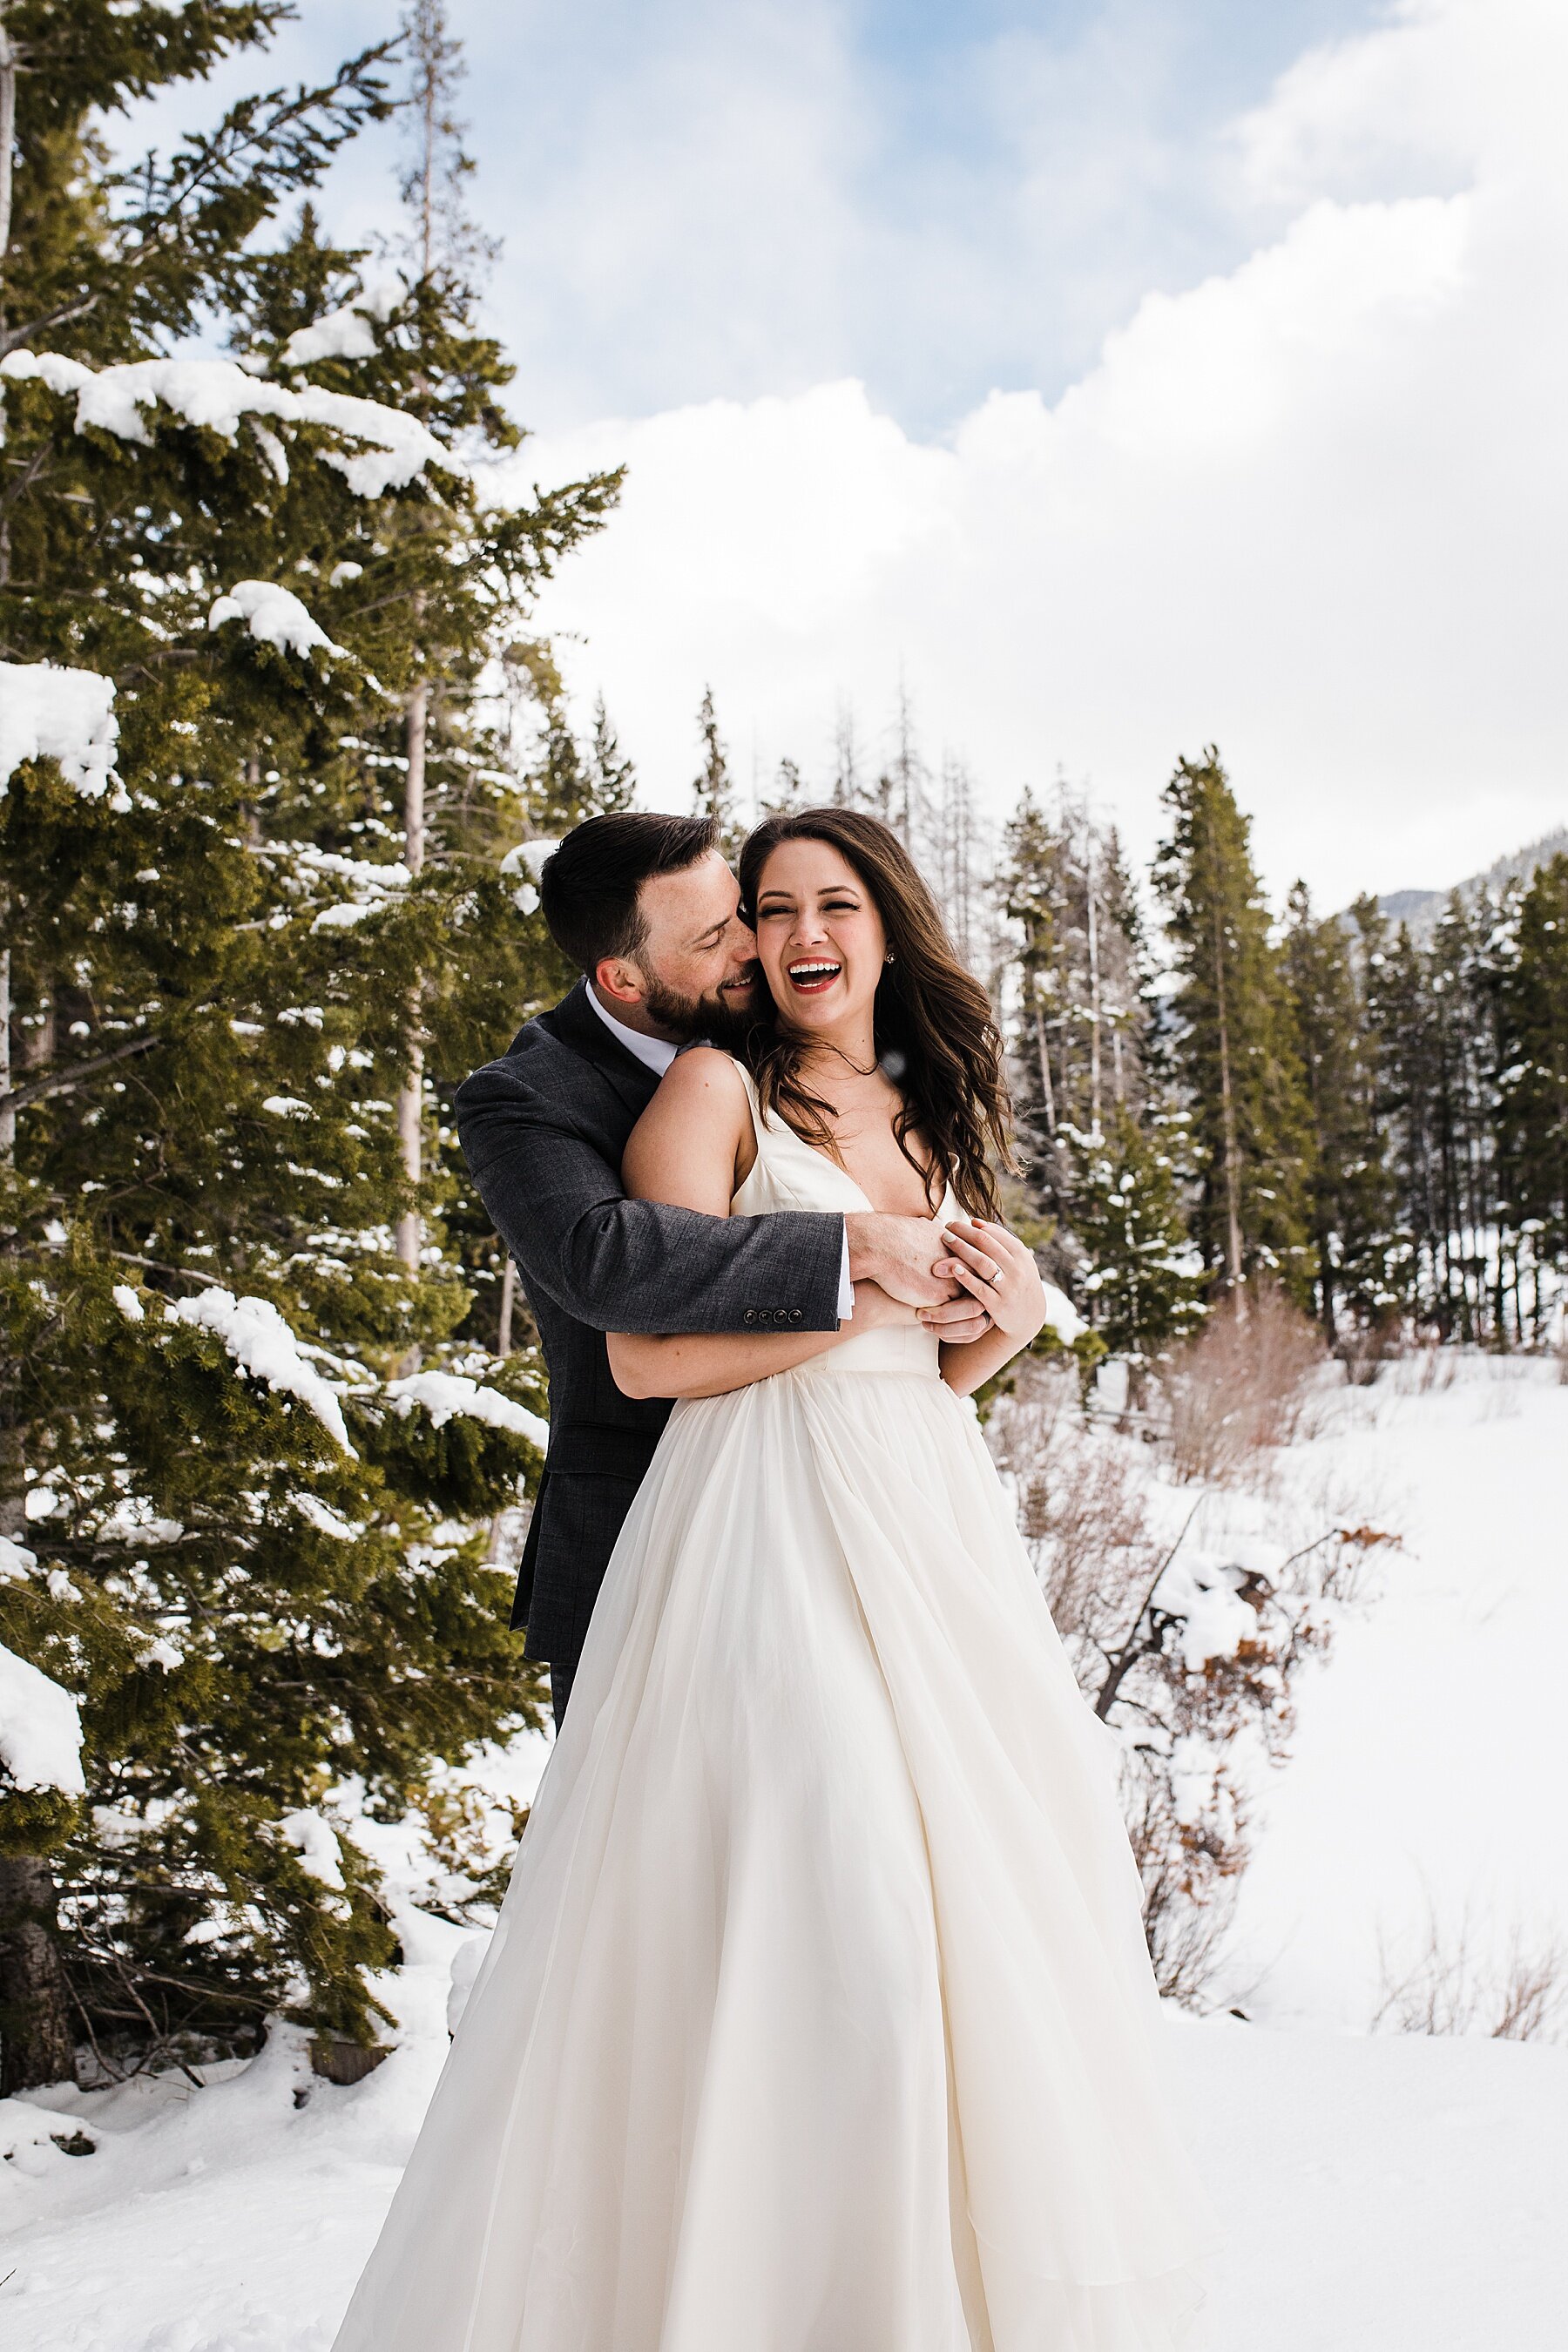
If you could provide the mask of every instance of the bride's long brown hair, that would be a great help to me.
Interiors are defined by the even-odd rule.
[[[773,851],[786,841],[815,840],[834,847],[856,873],[878,909],[893,961],[883,968],[874,1003],[874,1048],[904,1098],[893,1129],[900,1150],[922,1179],[934,1214],[947,1179],[967,1214],[1000,1220],[993,1160],[1009,1167],[1011,1114],[1002,1060],[1002,1041],[985,991],[960,961],[930,890],[896,832],[875,817],[848,808],[825,807],[769,817],[752,833],[740,854],[740,885],[746,920],[753,920],[763,869]],[[831,1124],[835,1107],[809,1090],[799,1073],[813,1040],[790,1027],[781,1007],[773,1021],[753,1027],[744,1051],[764,1108],[773,1111],[807,1142],[839,1159]],[[918,1132],[932,1154],[929,1167],[921,1166],[908,1140]]]

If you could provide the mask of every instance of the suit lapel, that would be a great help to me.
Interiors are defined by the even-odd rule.
[[[587,1002],[587,983],[580,980],[565,1000],[542,1019],[560,1041],[597,1067],[636,1118],[645,1109],[658,1084],[656,1074],[622,1045]]]

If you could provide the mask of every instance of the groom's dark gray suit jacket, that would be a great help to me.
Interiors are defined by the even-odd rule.
[[[793,1213],[764,1218],[722,1219],[624,1196],[618,1170],[628,1135],[657,1087],[656,1076],[623,1046],[593,1009],[582,982],[560,1005],[523,1026],[506,1055],[468,1076],[455,1096],[459,1135],[468,1167],[495,1225],[513,1255],[538,1324],[549,1374],[551,1434],[545,1468],[522,1559],[510,1623],[527,1626],[526,1655],[564,1663],[577,1659],[610,1553],[671,1407],[668,1402],[627,1400],[612,1381],[604,1333],[738,1333],[836,1328],[843,1249],[843,1221],[836,1215]]]

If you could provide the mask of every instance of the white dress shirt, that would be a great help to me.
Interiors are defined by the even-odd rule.
[[[609,1031],[629,1053],[658,1076],[662,1076],[681,1049],[676,1044],[631,1028],[611,1014],[600,999],[595,987],[590,982],[586,989],[587,999]],[[843,1242],[837,1308],[840,1322],[851,1318],[854,1306],[853,1286],[850,1276],[847,1227]]]

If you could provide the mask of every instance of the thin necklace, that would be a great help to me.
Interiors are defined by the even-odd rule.
[[[880,1056],[877,1057],[869,1068],[863,1068],[839,1046],[828,1042],[825,1049],[835,1055],[856,1074],[863,1077],[869,1077],[877,1074],[881,1067]]]

